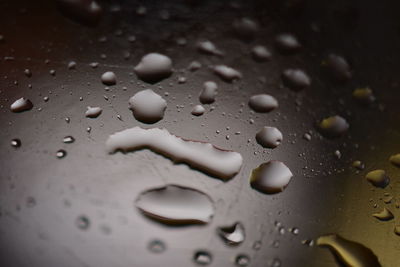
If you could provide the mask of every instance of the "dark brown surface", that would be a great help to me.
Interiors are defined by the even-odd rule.
[[[279,258],[284,266],[337,266],[327,249],[302,245],[301,240],[314,238],[327,233],[338,233],[348,239],[360,242],[374,251],[383,266],[399,266],[400,237],[393,233],[394,224],[399,224],[400,210],[380,199],[386,191],[400,200],[399,170],[388,162],[389,155],[400,153],[399,29],[398,6],[395,1],[271,1],[243,1],[240,8],[234,8],[226,1],[146,1],[147,15],[139,17],[135,12],[140,3],[132,1],[119,1],[122,11],[110,12],[111,3],[103,2],[104,16],[97,27],[85,27],[74,23],[61,15],[52,1],[4,1],[0,2],[0,34],[5,38],[0,44],[0,128],[0,266],[15,267],[32,266],[51,267],[94,266],[98,267],[191,266],[193,254],[200,249],[207,249],[213,253],[213,266],[232,266],[236,255],[243,252],[251,257],[251,266],[267,266],[275,258]],[[167,128],[171,133],[190,139],[208,141],[220,147],[241,152],[245,165],[235,178],[225,183],[148,151],[124,154],[106,155],[104,144],[108,136],[117,131],[135,126],[150,127],[135,120],[128,107],[128,98],[143,88],[151,88],[161,95],[168,91],[168,105],[165,118],[153,126]],[[148,220],[136,210],[133,203],[140,192],[167,183],[193,187],[209,194],[218,208],[213,221],[205,227],[168,228]],[[271,159],[281,160],[292,170],[294,177],[285,191],[275,195],[262,195],[249,186],[250,170]],[[171,77],[155,85],[141,83],[133,73],[133,68],[147,52],[164,53],[172,58],[176,71]],[[328,54],[333,52],[347,57],[354,71],[353,78],[345,84],[332,82],[321,64]],[[341,138],[333,140],[322,138],[315,132],[315,123],[322,118],[336,114],[346,117],[350,124],[350,131]],[[198,96],[205,80],[218,81],[219,91],[214,110],[200,117],[190,116],[192,104],[198,104]],[[281,86],[281,73],[284,68],[304,68],[313,80],[312,86],[297,94]],[[246,228],[246,240],[240,247],[232,248],[225,246],[216,233],[216,227],[232,224],[240,220]],[[247,104],[248,98],[255,93],[269,93],[278,99],[281,107],[268,114],[251,114]],[[296,55],[281,55],[273,49],[274,36],[282,31],[296,34],[304,46]],[[274,150],[262,149],[255,141],[255,134],[265,125],[278,127],[284,135],[283,143]],[[260,23],[260,30],[252,41],[247,42],[236,38],[232,28],[233,21],[243,16],[254,18]],[[223,63],[243,72],[243,79],[233,84],[224,82],[211,72],[207,65]],[[385,169],[392,180],[387,189],[374,189],[364,178],[366,172],[378,168]],[[359,106],[352,98],[352,92],[356,87],[371,86],[378,100],[370,107]],[[227,54],[223,58],[201,54],[195,48],[196,41],[210,39]],[[249,52],[255,44],[267,45],[274,52],[270,62],[256,63]],[[10,112],[9,107],[19,97],[27,97],[35,104],[32,110],[18,114]],[[112,70],[116,73],[118,82],[107,92],[100,80],[101,73]],[[385,206],[395,214],[395,220],[380,223],[370,215]],[[168,247],[163,254],[151,254],[147,248],[148,242],[155,238],[163,240]],[[101,106],[104,112],[96,119],[85,118],[86,106]],[[90,218],[90,228],[84,232],[76,227],[76,218],[83,214]],[[204,67],[193,73],[185,69],[193,59],[200,61]],[[366,163],[366,169],[357,174],[351,164],[354,159]],[[23,145],[16,150],[9,144],[13,138],[19,138]],[[62,144],[62,138],[70,134],[77,140],[72,144]],[[252,249],[253,242],[262,239],[263,245],[259,252]],[[160,19],[160,10],[170,10],[170,20]],[[280,222],[286,229],[285,235],[280,235],[274,222]],[[64,148],[68,154],[64,159],[57,159],[55,153]],[[178,37],[185,37],[189,43],[185,46],[175,44]],[[312,140],[308,142],[301,137],[309,130],[313,131]],[[67,63],[72,60],[77,62],[76,70],[68,70]],[[297,226],[301,232],[296,236],[286,230]],[[187,78],[187,83],[179,84],[176,78],[181,75]],[[340,149],[343,158],[336,159],[333,152]],[[88,65],[92,62],[100,62],[99,68],[93,69]],[[23,75],[26,68],[32,70],[32,78]],[[135,35],[137,40],[131,44],[127,39],[129,35]],[[312,23],[319,25],[320,33],[312,30]],[[98,42],[101,36],[107,36],[107,42]],[[55,77],[48,74],[51,69],[57,70]],[[105,234],[104,227],[111,227],[111,233]],[[30,196],[35,199],[35,205],[29,204]],[[130,52],[130,58],[124,59],[124,52]],[[279,239],[278,249],[271,245]],[[49,102],[43,102],[43,96],[49,96]],[[115,34],[120,29],[123,35]]]

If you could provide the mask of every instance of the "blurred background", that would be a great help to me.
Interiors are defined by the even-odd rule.
[[[334,233],[371,249],[382,266],[400,266],[400,236],[394,232],[400,221],[399,168],[389,161],[390,156],[400,153],[400,107],[399,70],[400,25],[398,1],[319,1],[315,0],[215,1],[178,0],[122,1],[58,0],[13,1],[1,0],[0,9],[0,267],[32,266],[51,267],[195,266],[202,264],[213,266],[341,266],[340,258],[315,243],[319,236]],[[134,126],[166,128],[170,133],[187,139],[208,142],[221,148],[239,152],[243,158],[242,169],[233,179],[222,181],[148,150],[108,155],[104,144],[111,134]],[[135,201],[142,192],[168,184],[190,187],[203,192],[211,199],[215,209],[213,219],[207,224],[172,227],[147,218],[135,206]],[[249,182],[252,170],[270,160],[281,160],[294,174],[286,190],[276,194],[263,194],[253,189]],[[128,99],[143,89],[151,89],[168,101],[164,118],[151,126],[136,120],[128,106]],[[173,74],[155,84],[145,83],[133,72],[143,56],[152,52],[165,54],[172,60]],[[318,126],[322,119],[337,115],[345,118],[350,128],[338,138],[328,138],[319,133]],[[198,97],[205,81],[214,81],[219,85],[215,103],[203,105],[206,112],[201,116],[192,116],[191,109],[200,103]],[[256,142],[255,134],[265,126],[277,127],[283,134],[283,142],[275,149],[264,148]],[[280,107],[268,113],[256,113],[248,107],[249,98],[257,94],[270,94],[278,100]],[[245,239],[239,246],[230,246],[218,235],[217,228],[230,226],[239,221],[245,229]],[[302,69],[312,81],[302,90],[291,90],[282,80],[282,72],[288,69]],[[241,72],[242,77],[232,82],[226,82],[212,72],[215,65],[227,65]],[[375,169],[383,169],[391,182],[384,188],[374,187],[364,176]],[[24,112],[12,112],[9,106],[22,97],[30,100],[34,107]],[[283,32],[295,37],[299,45],[293,50],[288,43],[280,44],[277,39]],[[108,70],[116,74],[116,85],[108,86],[102,83],[101,75]],[[103,108],[98,118],[84,117],[88,106]],[[383,222],[372,215],[389,209],[394,218]],[[267,59],[253,54],[255,46],[264,46],[270,53]],[[208,40],[217,47],[217,53],[200,48],[198,44]],[[339,55],[345,62],[329,62],[330,55]],[[355,89],[365,89],[366,96],[354,96]],[[344,69],[352,73],[344,79],[337,79]],[[202,66],[195,71],[189,67],[194,60]],[[206,255],[198,259],[198,251]]]

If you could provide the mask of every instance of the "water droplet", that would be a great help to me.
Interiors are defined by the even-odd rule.
[[[394,217],[393,213],[388,209],[387,208],[383,208],[380,212],[372,214],[372,216],[376,218],[381,221],[388,221],[393,219]]]
[[[253,244],[252,248],[257,251],[258,250],[262,247],[262,242],[260,241],[255,241]]]
[[[286,69],[282,74],[282,79],[285,86],[295,91],[299,91],[311,85],[311,81],[310,77],[302,70],[300,69]]]
[[[156,253],[156,254],[164,252],[166,250],[166,246],[164,242],[160,240],[156,239],[149,242],[148,247],[148,248],[152,253]]]
[[[400,236],[400,225],[396,225],[394,228],[394,232],[395,234]]]
[[[19,148],[21,145],[21,140],[16,138],[17,139],[12,139],[11,142],[11,146],[15,148]]]
[[[375,100],[376,99],[372,91],[369,87],[365,87],[367,88],[359,88],[354,90],[353,92],[353,96],[359,103],[367,105],[372,104]]]
[[[205,110],[205,108],[201,105],[198,105],[194,106],[191,112],[192,115],[196,116],[200,116],[204,114]]]
[[[164,55],[157,53],[151,53],[142,57],[142,58],[138,65],[134,69],[137,76],[142,80],[149,83],[156,83],[172,75],[172,60],[168,57]]]
[[[117,82],[115,73],[110,71],[106,71],[108,72],[103,73],[101,77],[101,80],[103,84],[110,86],[115,85]]]
[[[75,61],[70,61],[67,66],[69,70],[76,69],[76,65],[77,65]]]
[[[339,235],[335,234],[328,235],[322,236],[317,239],[317,246],[324,246],[328,247],[341,263],[347,266],[366,266],[376,267],[381,266],[376,255],[370,249],[359,243],[345,239]]]
[[[340,159],[342,155],[340,151],[339,150],[335,150],[334,155],[337,159]]]
[[[309,133],[305,133],[303,136],[303,140],[304,139],[308,141],[311,141],[312,138],[310,134]]]
[[[133,96],[129,100],[129,106],[132,111],[135,118],[141,122],[150,124],[155,123],[162,119],[164,117],[164,113],[167,106],[167,102],[159,95],[154,92],[154,91],[150,89],[146,89],[138,92]]]
[[[206,40],[207,41],[201,41],[197,43],[197,49],[202,52],[208,54],[222,56],[223,54],[223,52],[218,49],[215,45],[215,44],[210,41]]]
[[[249,41],[254,38],[259,29],[259,26],[257,22],[252,19],[247,17],[243,17],[243,18],[237,20],[233,22],[233,27],[238,36],[243,39],[247,41]]]
[[[266,126],[256,134],[256,141],[262,146],[266,148],[275,148],[280,145],[283,139],[282,133],[276,128],[274,127],[268,127]]]
[[[260,45],[256,45],[258,46],[253,47],[252,51],[252,55],[255,60],[261,62],[265,61],[269,61],[271,59],[272,55],[270,51],[264,46]]]
[[[281,260],[277,258],[276,258],[274,259],[273,259],[270,265],[270,267],[279,267],[283,264],[281,264]]]
[[[136,202],[136,207],[146,216],[161,223],[168,225],[179,225],[202,224],[206,224],[211,221],[214,213],[214,207],[210,198],[204,193],[195,189],[173,185],[169,185],[159,188],[151,189],[141,193]]]
[[[232,68],[225,65],[218,65],[214,67],[214,73],[218,75],[221,79],[228,82],[232,82],[234,80],[240,79],[242,78],[242,74],[238,71]]]
[[[102,108],[98,107],[92,107],[88,106],[87,109],[86,113],[85,111],[85,116],[89,118],[97,118],[102,112]]]
[[[23,97],[14,102],[10,107],[11,111],[16,113],[30,110],[33,108],[33,104],[30,100]]]
[[[48,96],[44,96],[46,97],[43,97],[44,102],[48,102],[49,101],[49,97]]]
[[[67,152],[65,150],[61,149],[56,152],[56,157],[60,159],[65,157],[67,154]]]
[[[193,259],[196,264],[203,265],[207,265],[211,264],[212,260],[212,256],[209,252],[205,251],[197,251],[194,255]]]
[[[350,66],[346,60],[341,56],[336,55],[334,54],[330,54],[326,60],[326,64],[333,79],[340,82],[344,82],[352,77]]]
[[[358,160],[355,160],[352,164],[353,167],[359,170],[363,170],[365,168],[365,164],[362,162]]]
[[[175,136],[171,134],[165,129],[151,128],[153,129],[143,129],[139,127],[134,127],[111,135],[106,142],[107,152],[112,153],[118,150],[126,152],[147,148],[163,155],[171,159],[177,163],[185,163],[194,168],[213,176],[224,180],[228,180],[237,174],[241,168],[243,159],[239,153],[232,151],[225,150],[217,148],[211,144],[197,141],[192,141]]]
[[[337,116],[332,116],[324,119],[319,123],[318,128],[323,136],[330,138],[333,138],[342,136],[348,130],[349,126],[349,125],[345,119],[340,116],[336,115]]]
[[[250,263],[250,257],[244,254],[240,254],[236,257],[235,262],[235,264],[238,266],[243,267],[248,266]]]
[[[63,138],[63,142],[69,144],[74,142],[75,140],[75,138],[71,136],[66,136]]]
[[[26,69],[25,68],[24,73],[27,77],[31,77],[32,75],[32,73],[30,69]]]
[[[390,182],[390,178],[387,176],[385,171],[383,170],[377,169],[379,170],[374,170],[367,173],[366,178],[370,183],[376,187],[385,188]]]
[[[259,94],[251,97],[250,98],[248,104],[250,108],[256,112],[262,113],[266,113],[271,111],[275,109],[279,106],[278,102],[273,96],[266,94]]]
[[[211,81],[205,81],[203,85],[203,89],[200,94],[199,99],[202,104],[210,104],[214,102],[217,94],[218,85],[215,82]]]
[[[31,208],[35,206],[36,205],[36,201],[35,198],[30,196],[31,197],[27,197],[26,202],[26,206],[29,208]]]
[[[56,75],[56,71],[53,69],[49,71],[49,73],[50,75],[55,76]]]
[[[100,20],[103,12],[101,7],[96,1],[92,0],[57,0],[58,7],[61,13],[63,13],[67,17],[72,20],[79,23],[90,26],[95,26]]]
[[[240,244],[244,241],[245,237],[245,229],[243,225],[239,222],[238,222],[231,225],[233,226],[221,227],[217,228],[217,231],[220,237],[224,240],[227,245],[236,246]]]
[[[271,161],[262,164],[252,171],[250,182],[252,188],[262,193],[271,194],[277,193],[283,191],[289,183],[293,175],[289,168],[283,163],[279,161]]]
[[[397,154],[390,156],[389,160],[391,164],[392,164],[397,167],[400,167],[400,153],[398,154]]]
[[[301,45],[296,37],[292,34],[287,33],[283,33],[276,36],[275,40],[275,44],[278,50],[283,53],[293,53],[297,51],[301,48]]]
[[[77,227],[81,230],[88,230],[90,226],[90,221],[88,217],[84,215],[82,215],[78,217],[75,223]]]
[[[199,62],[197,61],[193,61],[189,64],[188,68],[191,72],[192,70],[192,72],[197,70],[201,68],[202,66],[203,65]]]

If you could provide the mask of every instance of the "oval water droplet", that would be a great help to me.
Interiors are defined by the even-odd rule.
[[[334,138],[339,137],[346,133],[349,127],[349,124],[343,117],[336,115],[324,119],[319,123],[318,128],[321,134],[326,137],[330,138]]]
[[[253,47],[252,51],[252,55],[255,60],[261,62],[270,60],[272,56],[271,52],[264,46],[260,45],[256,45],[258,46]]]
[[[146,216],[161,223],[168,225],[177,225],[206,224],[211,221],[214,214],[214,205],[210,198],[204,193],[195,189],[174,185],[168,185],[163,187],[151,189],[141,193],[135,203],[137,208]]]
[[[218,65],[214,67],[214,73],[218,75],[222,80],[229,82],[231,82],[235,80],[240,79],[242,78],[242,74],[238,71],[232,68],[225,65]]]
[[[192,115],[196,116],[200,116],[204,114],[205,110],[205,108],[201,105],[198,105],[194,106],[191,112]]]
[[[101,80],[103,84],[110,86],[115,85],[117,83],[117,79],[115,73],[110,71],[106,71],[108,72],[103,73],[101,77]]]
[[[240,254],[236,257],[235,262],[236,266],[243,267],[245,267],[249,265],[250,263],[250,257],[247,255],[244,254]]]
[[[283,135],[282,134],[277,128],[273,127],[268,127],[266,126],[256,134],[256,141],[262,146],[266,148],[275,148],[280,145],[283,139]]]
[[[142,57],[142,58],[138,65],[134,69],[137,76],[142,80],[149,83],[156,83],[172,75],[172,60],[168,57],[164,55],[157,53],[151,53]]]
[[[311,85],[311,81],[310,77],[302,70],[300,69],[286,69],[282,74],[282,79],[285,86],[295,91],[299,91]]]
[[[282,191],[286,188],[290,181],[293,175],[289,168],[283,163],[279,161],[271,161],[262,164],[252,171],[250,182],[252,188],[262,193],[269,194],[273,194],[278,193]]]
[[[301,45],[297,38],[293,34],[287,33],[283,33],[276,36],[275,40],[275,44],[278,50],[282,53],[293,53],[298,51],[301,47]]]
[[[217,228],[217,232],[220,237],[221,237],[226,244],[232,246],[236,246],[242,243],[245,239],[245,229],[243,225],[239,222],[237,222],[230,226],[222,227]]]
[[[233,22],[233,27],[235,31],[238,36],[239,37],[246,41],[251,41],[259,30],[259,26],[257,22],[256,21],[252,19],[247,17],[243,17],[243,18],[237,20]]]
[[[33,108],[33,104],[30,100],[23,97],[21,98],[16,100],[10,107],[11,111],[17,113],[30,110]]]
[[[15,148],[19,148],[21,145],[22,144],[20,139],[16,138],[14,139],[12,139],[11,142],[11,146]]]
[[[65,143],[69,144],[74,142],[75,140],[75,138],[71,136],[65,136],[63,139],[63,143]]]
[[[376,187],[385,188],[390,182],[390,178],[387,176],[385,171],[383,170],[377,169],[379,170],[374,170],[367,173],[366,178],[370,183]]]
[[[197,49],[201,52],[208,54],[222,56],[223,54],[223,52],[218,49],[215,44],[208,40],[204,41],[201,41],[197,43]]]
[[[193,260],[196,264],[201,265],[207,265],[211,264],[212,260],[212,255],[207,251],[197,251],[194,255]]]
[[[61,149],[56,152],[56,157],[60,159],[65,157],[67,154],[67,152],[65,150]]]
[[[97,2],[93,0],[57,0],[58,8],[60,12],[70,19],[76,22],[89,26],[95,26],[100,20],[102,16],[103,10],[101,6]]]
[[[394,228],[394,232],[395,234],[400,236],[400,225],[396,225]]]
[[[328,247],[341,263],[347,266],[368,267],[377,267],[381,266],[376,255],[373,252],[373,251],[361,244],[353,241],[348,240],[336,234],[332,234],[328,235],[322,236],[317,239],[317,246],[323,246]]]
[[[248,104],[250,108],[256,112],[262,113],[266,113],[271,111],[275,109],[279,106],[278,102],[273,96],[266,94],[259,94],[251,97],[250,98]]]
[[[156,239],[156,240],[149,241],[148,248],[150,252],[158,254],[164,252],[166,250],[166,246],[164,242],[160,240]]]
[[[205,81],[203,85],[203,89],[201,92],[199,96],[199,99],[202,104],[210,104],[214,102],[217,94],[218,85],[215,82],[211,81]]]
[[[85,111],[85,116],[89,118],[97,118],[102,112],[102,108],[98,107],[92,107],[88,106],[87,109],[86,113]]]
[[[353,97],[361,104],[367,105],[372,104],[375,100],[376,99],[372,91],[369,87],[364,87],[366,88],[358,88],[353,91]]]
[[[164,117],[164,113],[167,106],[167,102],[159,95],[154,92],[154,91],[150,89],[146,89],[138,92],[133,96],[129,100],[129,107],[132,111],[135,118],[140,121],[144,123],[152,124],[158,122]]]
[[[400,153],[398,154],[397,154],[390,156],[389,160],[391,164],[392,164],[397,167],[400,167]]]
[[[350,79],[352,76],[350,66],[346,60],[346,59],[341,56],[333,54],[329,54],[327,60],[326,59],[326,64],[330,73],[332,78],[337,81],[339,82],[343,82]]]
[[[192,141],[175,136],[171,134],[165,129],[151,128],[153,129],[143,129],[139,127],[136,127],[112,134],[106,142],[106,148],[109,154],[119,150],[124,152],[133,151],[145,148],[150,149],[171,159],[177,163],[181,162],[215,177],[219,178],[223,180],[228,180],[237,174],[241,168],[243,160],[241,154],[233,151],[224,150],[216,147],[211,144],[197,141]]]

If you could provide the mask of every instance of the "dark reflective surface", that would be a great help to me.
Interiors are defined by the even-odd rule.
[[[212,266],[234,266],[238,254],[248,255],[251,260],[250,266],[267,266],[279,258],[282,266],[337,266],[335,259],[326,249],[301,244],[303,240],[315,239],[323,234],[335,233],[360,243],[374,251],[383,266],[399,266],[400,237],[394,234],[394,226],[399,223],[399,169],[389,163],[389,156],[400,152],[399,61],[399,33],[398,4],[394,1],[378,2],[348,1],[256,1],[237,2],[240,6],[224,1],[148,1],[141,3],[132,1],[102,2],[104,14],[97,27],[86,27],[72,22],[63,16],[52,1],[1,1],[0,34],[5,38],[0,44],[0,124],[0,240],[0,266],[105,266],[194,266],[193,257],[198,250],[212,253]],[[133,126],[167,128],[169,132],[185,138],[210,142],[220,147],[240,152],[245,160],[239,175],[227,182],[218,180],[147,150],[132,153],[107,155],[104,144],[110,134]],[[213,220],[205,226],[170,228],[146,219],[133,205],[141,191],[173,183],[194,188],[206,193],[213,199],[216,209]],[[282,160],[294,175],[287,188],[280,194],[266,195],[251,189],[249,182],[251,171],[262,163],[270,160]],[[164,119],[151,126],[136,122],[128,105],[129,98],[144,88],[151,88],[169,102]],[[143,56],[150,52],[164,53],[172,59],[175,71],[171,77],[153,85],[140,82],[132,71]],[[354,76],[346,83],[333,83],[324,66],[324,61],[329,53],[338,53],[349,60]],[[337,139],[325,139],[316,132],[315,125],[320,119],[339,114],[351,124],[348,133]],[[299,93],[281,86],[281,72],[288,68],[303,68],[312,80],[312,85]],[[204,83],[209,80],[217,81],[219,88],[215,103],[207,106],[204,116],[195,117],[190,114]],[[216,232],[217,227],[230,225],[240,221],[246,229],[246,239],[240,246],[231,248],[225,245]],[[279,102],[279,108],[267,114],[252,113],[246,104],[250,96],[262,93],[272,94]],[[255,134],[265,126],[276,126],[283,134],[283,141],[275,150],[264,149],[255,142]],[[283,55],[274,49],[274,37],[283,31],[295,34],[303,46],[297,54]],[[252,40],[235,35],[232,25],[240,17],[249,17],[259,22],[260,28]],[[228,84],[211,72],[209,65],[225,64],[241,71],[243,79]],[[363,176],[373,169],[384,169],[392,180],[386,189],[373,188]],[[372,89],[377,99],[369,108],[359,104],[352,97],[353,89],[368,86]],[[199,40],[210,40],[225,53],[224,57],[201,54],[195,46]],[[258,44],[267,46],[273,53],[270,61],[259,63],[252,58],[251,49]],[[8,107],[20,97],[30,98],[34,105],[33,110],[13,114]],[[390,208],[395,217],[393,221],[381,222],[371,216],[384,207]],[[118,83],[106,90],[100,79],[105,71],[114,71]],[[86,106],[103,107],[103,113],[96,119],[85,118]],[[152,240],[164,241],[165,251],[155,254],[148,249]],[[202,63],[202,68],[193,73],[186,68],[194,59]],[[367,167],[359,172],[352,166],[353,160],[361,160]],[[147,14],[141,17],[136,11],[142,5],[147,6]],[[76,139],[74,143],[62,143],[68,134]],[[388,193],[395,198],[386,205],[384,193]],[[21,141],[21,147],[11,146],[13,138]],[[60,148],[68,153],[62,158],[56,158]],[[261,249],[253,250],[253,243],[261,240]],[[69,61],[76,61],[76,69],[68,70]],[[187,40],[187,45],[176,44],[182,36]],[[311,141],[304,140],[303,135],[310,131]],[[166,11],[171,15],[167,21],[161,17]],[[299,229],[297,236],[288,230],[294,227]],[[25,68],[33,72],[30,78],[24,74]],[[186,83],[177,83],[180,76],[186,77]],[[91,62],[99,62],[98,68],[89,67]],[[133,34],[136,38],[135,43],[128,40]],[[340,159],[333,153],[340,150]]]

